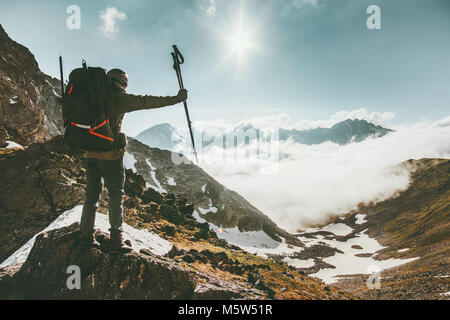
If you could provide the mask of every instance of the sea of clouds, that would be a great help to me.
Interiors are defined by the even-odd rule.
[[[224,149],[217,145],[204,149],[200,153],[200,166],[219,181],[229,188],[238,192],[282,227],[291,232],[295,232],[303,228],[324,223],[333,215],[340,214],[352,209],[362,202],[379,201],[390,197],[409,186],[409,172],[398,164],[410,159],[433,158],[450,158],[450,116],[437,122],[424,122],[406,125],[389,126],[394,132],[380,138],[370,138],[362,142],[342,146],[329,142],[314,146],[303,145],[289,141],[278,143],[275,148],[272,142],[265,141],[253,142],[246,146]],[[284,115],[256,118],[233,124],[218,121],[197,123],[196,127],[203,130],[232,128],[242,124],[251,124],[255,127],[263,129],[272,129],[277,127],[302,129],[320,127],[330,127],[338,122],[348,119],[364,119],[382,125],[391,122],[396,114],[390,113],[367,112],[364,108],[350,112],[339,112],[328,120],[320,121],[304,121],[290,125],[288,116]],[[273,151],[279,152],[280,156],[274,162]],[[261,153],[256,153],[257,148]]]

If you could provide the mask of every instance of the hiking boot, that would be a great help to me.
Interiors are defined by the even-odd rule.
[[[91,233],[87,235],[80,235],[78,246],[79,248],[83,249],[94,248],[99,249],[101,245],[100,244],[95,238],[95,237],[94,233]]]
[[[115,232],[111,232],[110,239],[110,253],[130,253],[132,250],[132,248],[123,242],[122,233]]]

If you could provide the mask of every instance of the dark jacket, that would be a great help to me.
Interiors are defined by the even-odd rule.
[[[140,110],[151,109],[155,109],[177,104],[183,101],[178,96],[162,97],[153,96],[149,95],[145,96],[133,95],[117,89],[109,93],[106,98],[106,116],[110,121],[110,125],[114,133],[120,133],[123,118],[126,113]],[[125,152],[125,145],[116,150],[104,152],[96,151],[86,151],[86,158],[92,158],[104,160],[116,160],[122,158]]]

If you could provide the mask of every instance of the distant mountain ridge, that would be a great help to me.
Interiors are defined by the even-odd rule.
[[[299,131],[295,129],[291,130],[280,130],[280,139],[283,141],[292,138],[294,142],[310,145],[319,144],[327,141],[343,145],[353,142],[361,142],[371,136],[377,137],[381,137],[393,131],[393,130],[376,125],[365,120],[355,119],[349,119],[344,121],[343,121],[336,124],[330,128],[319,128]]]
[[[308,145],[314,145],[329,142],[344,145],[354,142],[360,142],[370,137],[379,138],[394,131],[364,120],[358,119],[349,119],[338,123],[330,128],[316,128],[307,130],[287,129],[279,128],[279,137],[280,141],[286,141],[290,140],[296,143]],[[142,132],[136,136],[137,140],[149,146],[172,151],[180,151],[181,145],[185,145],[189,147],[187,137],[185,132],[175,128],[166,123],[154,126]],[[240,136],[244,135],[247,142],[259,138],[263,138],[265,134],[264,130],[256,128],[251,124],[237,126],[231,132],[223,132],[227,146],[232,146],[236,143],[234,137]],[[214,143],[214,138],[209,138],[216,136],[211,132],[207,132],[197,133],[196,137],[197,143],[205,148]]]
[[[161,149],[166,150],[173,150],[176,146],[184,141],[182,133],[177,130],[167,123],[163,123],[152,127],[146,130],[141,132],[136,138],[137,140],[142,142],[150,146]]]

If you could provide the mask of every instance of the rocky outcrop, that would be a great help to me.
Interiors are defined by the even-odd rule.
[[[11,276],[11,272],[3,271],[4,281],[0,281],[0,298],[7,299],[85,299],[96,300],[101,299],[132,300],[187,299],[243,298],[247,296],[254,298],[264,298],[264,294],[256,289],[241,288],[231,283],[224,281],[220,281],[200,272],[196,272],[182,267],[172,260],[149,253],[108,254],[108,236],[100,231],[96,231],[96,237],[102,246],[98,249],[92,248],[78,248],[78,223],[71,226],[41,234],[37,238],[33,248],[26,261],[18,272]],[[79,271],[79,281],[69,277],[75,274],[74,267]]]
[[[82,203],[84,198],[85,174],[82,164],[82,155],[78,154],[71,155],[70,150],[66,147],[62,150],[62,136],[43,144],[36,143],[23,150],[18,150],[11,152],[7,149],[0,149],[0,199],[0,220],[9,222],[0,224],[0,261],[4,260],[38,232],[44,229],[63,212],[72,208],[76,205]]]
[[[62,113],[58,95],[59,89],[58,80],[50,77],[41,72],[33,55],[27,48],[10,39],[0,24],[0,147],[4,147],[7,139],[23,145],[28,145],[33,142],[42,142],[63,133]]]

